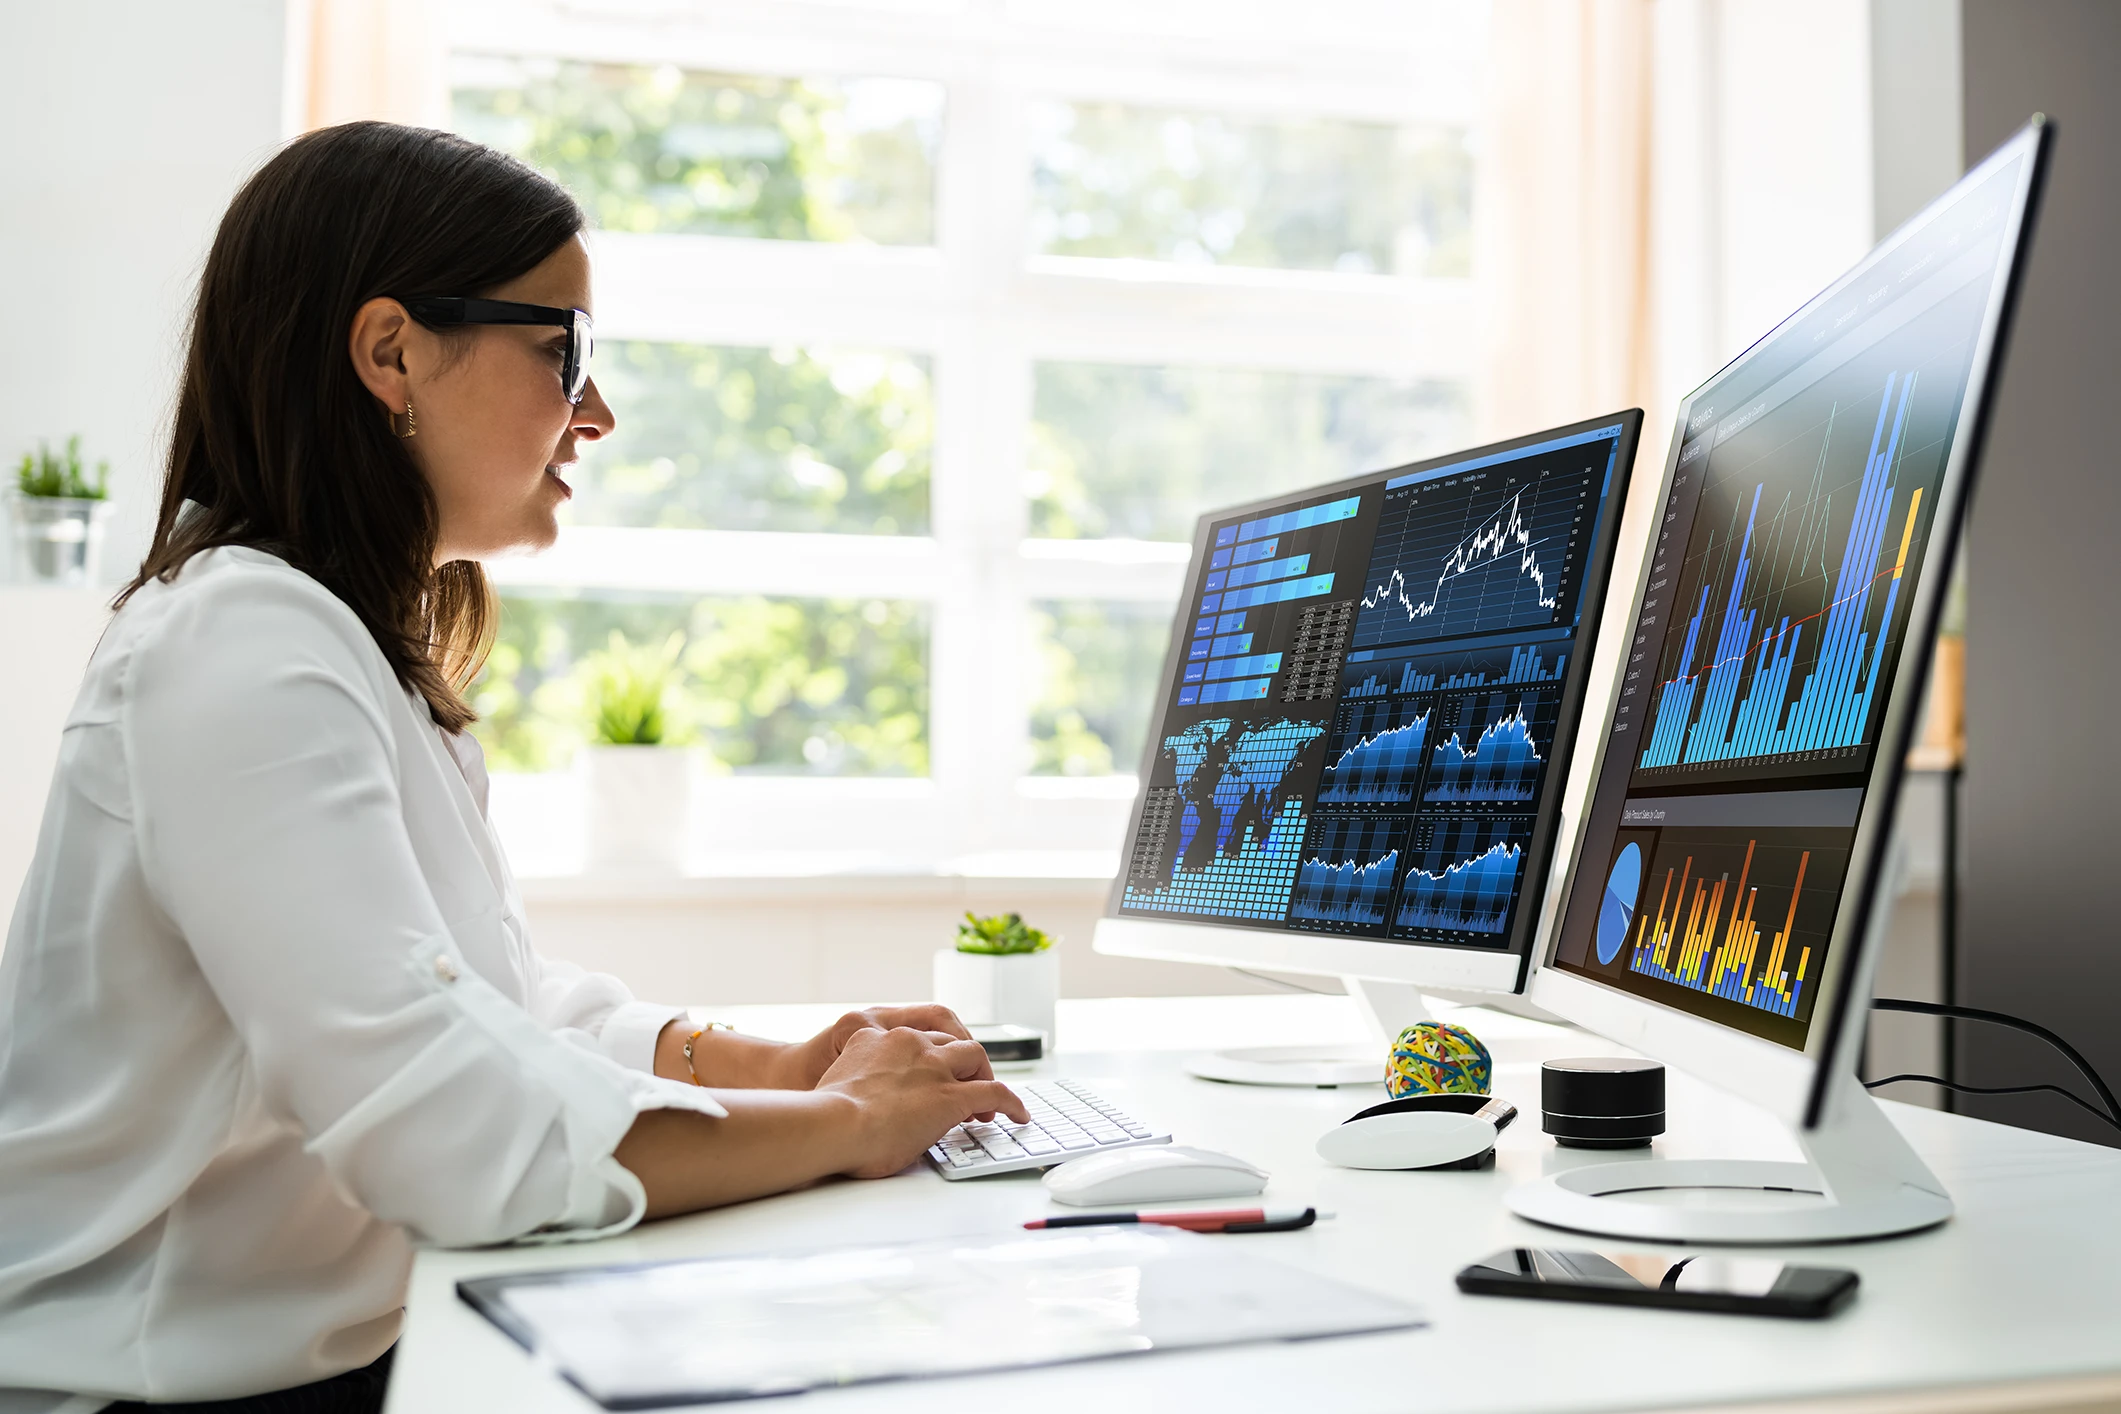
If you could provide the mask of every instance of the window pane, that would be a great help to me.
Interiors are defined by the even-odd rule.
[[[504,596],[500,638],[470,697],[482,720],[474,727],[494,770],[539,771],[563,768],[589,734],[584,659],[620,632],[631,645],[652,645],[682,635],[679,669],[665,705],[673,742],[695,742],[733,771],[764,774],[921,775],[928,771],[928,608],[918,603],[763,598],[582,597],[514,593]]]
[[[1259,119],[1118,105],[1048,103],[1034,105],[1031,116],[1033,189],[1029,222],[1034,251],[1060,255],[1144,258],[1187,263],[1455,277],[1470,275],[1471,153],[1465,129],[1438,125],[1397,126],[1322,119]]]
[[[1469,422],[1463,388],[1451,383],[1237,370],[1045,362],[1036,368],[1033,422],[1027,456],[1032,536],[1059,538],[1100,537],[1189,540],[1201,511],[1416,460],[1462,442]]]
[[[1135,772],[1139,766],[1157,678],[1170,637],[1171,606],[1117,601],[1043,601],[1031,605],[1032,631],[1038,647],[1039,677],[1031,724],[1033,774],[1077,776]]]
[[[929,361],[924,357],[890,351],[731,347],[616,340],[598,347],[595,362],[596,383],[614,409],[618,425],[611,438],[584,447],[570,516],[581,524],[918,535],[927,532],[932,425]]]
[[[881,78],[799,79],[689,71],[677,68],[459,54],[452,63],[452,125],[472,138],[512,153],[566,184],[601,227],[609,230],[915,245],[932,243],[934,166],[941,130],[944,91],[938,83]]]

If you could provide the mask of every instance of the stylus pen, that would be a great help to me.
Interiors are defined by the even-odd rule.
[[[1200,1232],[1250,1233],[1294,1230],[1312,1225],[1320,1215],[1314,1207],[1282,1206],[1246,1209],[1186,1212],[1106,1213],[1063,1216],[1026,1222],[1023,1227],[1034,1230],[1122,1224],[1148,1224],[1172,1226]]]

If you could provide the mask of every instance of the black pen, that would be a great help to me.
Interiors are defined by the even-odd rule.
[[[1180,1212],[1101,1213],[1063,1216],[1026,1222],[1023,1227],[1034,1230],[1121,1224],[1147,1224],[1171,1226],[1199,1232],[1242,1233],[1288,1231],[1312,1225],[1320,1215],[1314,1207],[1281,1206],[1244,1209]]]

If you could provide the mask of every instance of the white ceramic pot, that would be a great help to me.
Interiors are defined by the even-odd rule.
[[[592,874],[682,874],[689,825],[691,761],[685,749],[642,745],[597,745],[586,748],[587,864]]]
[[[1055,1015],[1058,992],[1058,950],[1056,946],[1036,953],[993,955],[940,950],[934,954],[933,975],[936,1000],[953,1011],[968,1025],[1010,1024],[1034,1028],[1046,1034],[1048,1055],[1056,1043]]]

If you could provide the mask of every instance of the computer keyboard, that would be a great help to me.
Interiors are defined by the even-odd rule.
[[[993,1122],[960,1124],[929,1149],[928,1157],[947,1180],[979,1177],[1053,1165],[1087,1154],[1170,1142],[1173,1136],[1134,1119],[1077,1081],[1049,1081],[1012,1085],[1028,1110],[1031,1122],[1021,1126],[1000,1115]]]

